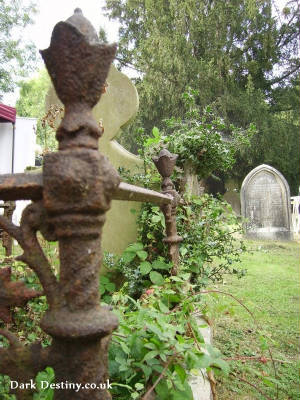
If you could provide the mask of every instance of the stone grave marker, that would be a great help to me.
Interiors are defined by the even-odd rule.
[[[290,223],[290,192],[288,184],[286,180],[281,173],[274,168],[270,166],[263,164],[252,170],[246,177],[243,182],[241,190],[241,208],[242,214],[247,220],[245,224],[246,236],[252,238],[264,239],[287,240],[291,240]]]
[[[134,85],[128,77],[119,71],[112,65],[108,74],[106,92],[102,95],[100,100],[93,110],[93,116],[97,122],[102,124],[104,128],[104,133],[99,142],[99,146],[101,153],[107,156],[112,164],[115,168],[122,167],[130,171],[131,174],[143,172],[143,162],[140,158],[123,148],[115,139],[121,129],[125,127],[135,116],[138,110],[139,102],[137,91]],[[121,254],[126,247],[137,240],[137,234],[136,215],[131,212],[133,210],[139,211],[141,204],[138,202],[113,200],[111,208],[106,215],[106,222],[103,229],[103,235],[102,246],[104,250],[112,253]],[[46,108],[53,104],[61,106],[62,104],[58,98],[53,87],[51,87],[46,98]],[[57,120],[56,122],[57,126],[61,120]]]

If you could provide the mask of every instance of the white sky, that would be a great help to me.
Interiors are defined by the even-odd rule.
[[[49,47],[51,35],[53,28],[57,22],[66,20],[68,18],[73,14],[75,8],[81,8],[87,20],[88,18],[98,33],[98,30],[101,25],[106,31],[108,35],[108,39],[110,42],[117,41],[118,37],[118,25],[115,21],[110,21],[103,16],[102,8],[105,4],[105,0],[34,0],[37,4],[38,13],[35,17],[35,25],[27,27],[27,34],[39,49],[44,49]]]
[[[36,3],[38,12],[34,17],[35,22],[33,25],[27,26],[23,34],[23,38],[32,41],[36,46],[38,50],[49,48],[52,31],[56,23],[63,21],[70,17],[73,13],[75,8],[81,8],[85,17],[90,20],[90,21],[98,33],[100,26],[105,29],[107,36],[109,42],[118,42],[118,32],[119,24],[115,21],[109,21],[109,19],[103,16],[104,12],[101,8],[105,5],[105,0],[32,0]],[[3,94],[3,103],[11,106],[15,106],[19,91],[17,87],[14,93]],[[41,56],[38,56],[39,62],[38,69],[44,66]],[[24,0],[24,4],[28,4],[28,1]],[[37,73],[35,72],[33,76]]]
[[[33,25],[27,26],[22,37],[32,41],[36,45],[37,49],[45,49],[49,47],[52,31],[57,22],[66,20],[68,18],[73,14],[75,8],[80,7],[87,20],[88,18],[98,33],[100,26],[101,26],[105,29],[109,42],[118,42],[118,30],[119,26],[118,22],[109,19],[103,16],[104,12],[102,8],[105,4],[105,0],[32,0],[36,3],[38,12],[34,17],[35,22]],[[3,103],[8,105],[15,106],[15,103],[18,97],[18,89],[13,93],[3,95]],[[275,0],[280,10],[286,4],[287,0]],[[43,63],[41,58],[39,55],[40,65],[36,66],[42,69]],[[125,73],[130,76],[132,75],[132,71],[128,69]],[[22,0],[25,4],[29,2],[29,0]]]

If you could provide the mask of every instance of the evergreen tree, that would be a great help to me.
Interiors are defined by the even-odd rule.
[[[251,150],[239,156],[238,178],[242,179],[250,169],[263,162],[268,162],[284,174],[295,192],[299,175],[299,155],[290,149],[296,147],[297,129],[299,119],[298,110],[298,96],[297,71],[299,64],[297,49],[299,32],[299,6],[297,1],[289,1],[281,13],[270,0],[107,0],[106,9],[110,17],[118,19],[121,24],[119,49],[117,59],[120,67],[131,66],[139,72],[139,77],[136,82],[140,98],[140,111],[134,127],[141,126],[149,133],[154,125],[161,127],[164,119],[174,116],[182,117],[186,111],[181,95],[189,87],[200,91],[196,102],[202,107],[211,104],[228,125],[232,123],[245,129],[253,121],[260,132],[253,139]]]

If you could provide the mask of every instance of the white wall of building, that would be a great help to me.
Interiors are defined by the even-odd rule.
[[[14,172],[24,172],[27,166],[35,166],[35,161],[36,129],[36,118],[17,117],[16,121],[15,142]]]
[[[12,143],[13,131],[13,127],[12,123],[0,123],[0,174],[2,174],[11,173],[12,169]]]
[[[17,117],[15,127],[14,165],[13,167],[14,173],[21,173],[29,166],[34,166],[35,162],[36,126],[36,118]],[[12,123],[0,123],[0,174],[12,173],[12,157],[13,135],[13,127]],[[26,205],[31,202],[25,201],[17,201],[17,205],[13,217],[14,223],[18,224],[20,220],[22,212]],[[2,213],[2,209],[0,209],[0,213]]]

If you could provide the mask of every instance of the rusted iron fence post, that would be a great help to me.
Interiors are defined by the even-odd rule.
[[[4,330],[0,331],[10,342],[10,349],[1,349],[0,373],[8,374],[12,379],[25,382],[35,378],[36,373],[47,366],[54,367],[56,383],[66,382],[81,385],[81,390],[74,386],[63,390],[56,390],[54,398],[67,400],[82,399],[106,400],[112,398],[105,387],[108,376],[107,353],[110,334],[118,325],[117,317],[107,308],[99,306],[99,273],[101,258],[101,232],[113,193],[119,184],[119,176],[106,158],[98,152],[98,142],[101,132],[92,116],[91,109],[99,100],[112,61],[116,52],[116,46],[100,44],[95,30],[78,9],[66,22],[57,23],[53,31],[50,48],[41,52],[58,96],[65,106],[65,114],[56,134],[59,144],[59,151],[45,155],[42,179],[22,174],[2,179],[2,199],[30,198],[35,201],[24,210],[19,228],[1,216],[0,226],[18,241],[24,252],[20,259],[29,265],[37,274],[47,297],[49,308],[41,322],[41,328],[53,337],[52,345],[43,350],[40,345],[22,346],[11,333]],[[59,240],[60,274],[58,282],[52,271],[50,265],[37,240],[36,234],[38,230],[49,240]],[[17,391],[19,399],[32,398],[30,391]]]
[[[179,262],[179,244],[183,239],[177,234],[176,219],[176,208],[179,202],[180,198],[179,194],[176,191],[173,183],[170,177],[174,169],[178,155],[170,153],[167,149],[162,149],[157,157],[153,157],[153,161],[159,173],[163,177],[161,186],[163,194],[172,196],[173,200],[171,204],[164,204],[160,207],[165,217],[166,229],[166,236],[163,241],[168,244],[168,250],[170,259],[173,264],[173,267],[171,271],[172,275],[176,275],[177,273]]]
[[[65,106],[65,113],[56,135],[59,145],[59,152],[47,154],[44,159],[43,182],[44,187],[43,196],[45,209],[48,216],[48,229],[55,240],[59,241],[60,267],[59,290],[52,302],[51,307],[42,320],[41,328],[53,337],[52,351],[55,356],[55,375],[58,382],[79,382],[84,385],[96,385],[97,389],[87,388],[80,390],[78,394],[73,390],[56,392],[55,399],[110,399],[108,391],[99,388],[108,379],[107,364],[107,355],[109,336],[118,325],[117,317],[106,308],[99,306],[99,274],[101,259],[101,233],[114,189],[119,185],[119,176],[106,158],[98,152],[98,140],[102,133],[92,115],[92,108],[99,100],[112,62],[116,52],[116,46],[100,44],[95,30],[78,8],[72,17],[65,22],[60,22],[55,26],[49,48],[41,52],[58,96]]]

